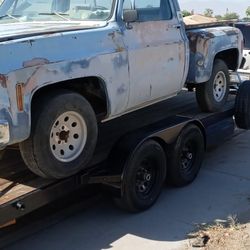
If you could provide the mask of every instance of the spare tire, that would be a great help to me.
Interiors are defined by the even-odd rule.
[[[244,81],[240,86],[237,93],[235,104],[235,120],[237,127],[242,128],[240,129],[245,129],[249,130],[250,128],[250,81]]]

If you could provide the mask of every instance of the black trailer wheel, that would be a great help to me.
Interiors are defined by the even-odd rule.
[[[146,209],[153,205],[157,199],[161,191],[163,185],[165,181],[166,173],[166,158],[165,153],[163,149],[160,144],[153,140],[148,140],[141,145],[133,152],[129,156],[125,164],[122,179],[122,183],[121,198],[115,198],[115,201],[118,206],[130,212],[138,212]]]
[[[169,154],[168,175],[168,181],[175,186],[183,186],[188,184],[192,182],[196,177],[198,173],[202,163],[204,155],[205,148],[204,143],[204,138],[200,129],[195,125],[189,125],[183,129],[179,135],[176,142],[173,147],[169,149]]]
[[[241,84],[238,90],[235,103],[235,121],[237,126],[242,129],[246,129],[249,130],[250,128],[250,81],[245,81],[245,82]]]
[[[229,86],[230,80],[228,67],[224,61],[219,59],[216,59],[214,63],[212,74],[209,80],[205,83],[197,85],[196,90],[196,98],[201,110],[205,112],[216,112],[221,110],[226,102],[228,97],[229,91]]]
[[[25,163],[32,172],[43,177],[61,179],[72,175],[85,168],[91,158],[95,148],[97,137],[97,124],[95,114],[92,108],[85,98],[76,93],[68,91],[59,91],[56,93],[49,94],[45,97],[40,98],[32,113],[32,127],[30,137],[25,141],[20,144],[20,150]]]

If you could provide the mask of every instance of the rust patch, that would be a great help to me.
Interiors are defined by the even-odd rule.
[[[179,45],[179,60],[181,64],[182,64],[182,63],[185,59],[185,53],[183,49],[181,42]]]
[[[126,49],[123,47],[119,46],[116,48],[116,52],[122,52]]]
[[[0,84],[3,88],[7,88],[7,83],[6,85],[7,80],[5,76],[0,74]]]
[[[36,86],[38,77],[39,68],[36,68],[25,84],[24,88],[24,92],[27,93],[31,93]]]
[[[203,53],[204,51],[205,53],[208,49],[208,45],[209,45],[208,41],[216,36],[213,34],[209,32],[192,32],[190,31],[188,32],[187,33],[190,43],[190,48],[191,52],[195,53],[198,52],[198,51]],[[203,48],[202,51],[199,51],[199,47],[200,48]]]
[[[38,66],[46,64],[49,64],[49,60],[48,60],[45,58],[34,58],[34,59],[27,61],[23,62],[23,67],[25,68],[29,67]]]
[[[108,34],[108,36],[110,36],[116,47],[115,53],[116,52],[121,52],[125,51],[125,48],[121,46],[117,40],[116,39],[116,32],[115,31]]]

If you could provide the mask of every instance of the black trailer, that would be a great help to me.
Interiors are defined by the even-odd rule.
[[[138,211],[146,209],[154,203],[159,195],[162,187],[166,180],[176,186],[182,186],[191,183],[199,172],[205,150],[209,147],[216,145],[232,135],[234,131],[234,96],[228,103],[222,112],[214,113],[201,113],[198,108],[193,93],[184,93],[176,97],[108,122],[99,124],[99,137],[97,149],[92,162],[88,170],[66,179],[60,180],[50,180],[41,178],[31,173],[24,165],[17,149],[8,149],[0,163],[0,225],[4,225],[13,219],[17,219],[49,203],[78,190],[90,183],[100,183],[108,186],[112,189],[117,204],[130,211]]]

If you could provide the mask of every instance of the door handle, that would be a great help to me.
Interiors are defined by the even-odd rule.
[[[181,25],[179,24],[174,25],[172,26],[173,28],[180,29],[181,27]]]

